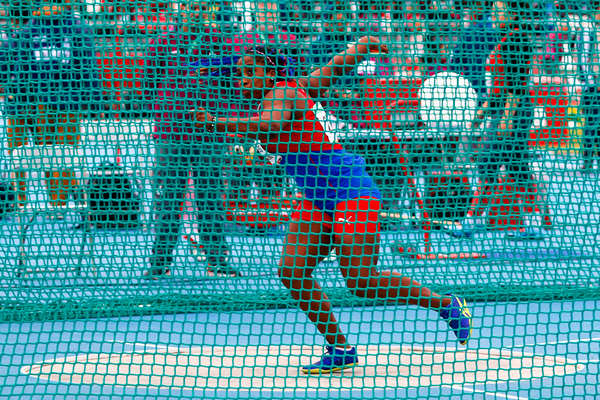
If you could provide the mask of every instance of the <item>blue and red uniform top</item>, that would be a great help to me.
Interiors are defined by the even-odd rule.
[[[303,119],[293,121],[288,130],[271,133],[271,138],[278,137],[277,141],[270,141],[266,146],[267,151],[280,157],[280,162],[285,168],[287,173],[295,179],[296,183],[307,199],[312,201],[315,206],[329,214],[333,214],[337,204],[361,197],[381,198],[381,194],[372,179],[365,170],[365,163],[363,159],[356,155],[346,152],[340,144],[334,142],[330,139],[313,111],[315,103],[295,81],[278,82],[277,87],[288,87],[296,89],[301,96],[307,99],[309,108],[305,112]]]

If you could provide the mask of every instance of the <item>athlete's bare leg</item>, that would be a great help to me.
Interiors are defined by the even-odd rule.
[[[442,307],[448,306],[451,301],[450,297],[443,297],[414,280],[399,273],[391,271],[378,271],[376,267],[379,255],[379,233],[360,233],[349,235],[335,235],[335,242],[339,249],[341,272],[346,280],[347,286],[356,296],[371,299],[380,299],[396,304],[410,304],[438,310]]]
[[[346,338],[342,333],[332,312],[330,302],[312,275],[313,270],[324,258],[328,256],[332,247],[332,230],[319,223],[314,223],[299,221],[291,221],[279,267],[279,275],[284,285],[290,290],[292,297],[298,301],[300,307],[330,344],[340,346],[346,345]]]

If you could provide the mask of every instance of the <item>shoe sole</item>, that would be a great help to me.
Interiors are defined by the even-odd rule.
[[[302,372],[307,375],[328,374],[339,372],[346,369],[352,368],[358,365],[358,363],[353,363],[351,364],[347,364],[343,366],[339,367],[335,367],[327,370],[317,369],[308,369],[302,368]]]

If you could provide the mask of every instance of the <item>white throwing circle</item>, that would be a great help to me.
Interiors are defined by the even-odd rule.
[[[389,345],[358,346],[358,352],[361,356],[359,366],[331,376],[308,376],[301,373],[299,367],[313,362],[322,355],[323,347],[309,346],[235,346],[159,347],[148,350],[146,345],[145,350],[119,353],[87,353],[49,360],[22,367],[21,372],[46,381],[70,384],[94,384],[144,387],[169,390],[288,390],[296,392],[311,389],[365,389],[495,383],[517,380],[562,376],[575,373],[584,368],[583,364],[563,357],[529,354],[520,351],[504,349],[483,349],[463,350],[454,348]]]

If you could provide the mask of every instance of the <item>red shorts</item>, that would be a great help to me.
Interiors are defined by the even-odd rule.
[[[361,197],[342,202],[337,204],[333,216],[329,213],[323,211],[318,208],[309,200],[303,200],[292,214],[292,219],[298,221],[320,223],[331,230],[336,234],[342,234],[369,233],[374,234],[378,233],[380,229],[378,219],[380,207],[380,200],[372,197]]]

